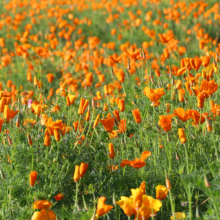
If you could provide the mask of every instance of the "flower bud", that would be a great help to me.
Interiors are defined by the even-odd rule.
[[[205,174],[204,176],[204,180],[206,189],[207,187],[208,189],[211,185],[207,177],[206,176]]]
[[[166,188],[170,190],[172,187],[169,179],[166,173]]]

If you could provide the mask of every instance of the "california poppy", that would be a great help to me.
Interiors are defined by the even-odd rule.
[[[55,196],[53,197],[57,200],[55,201],[58,201],[64,198],[64,194],[60,193],[59,193]]]
[[[79,170],[80,168],[80,172],[79,175],[80,173],[80,178],[82,178],[85,174],[89,165],[90,164],[87,164],[83,162],[82,161],[80,166]]]
[[[134,215],[136,212],[135,207],[134,207],[132,198],[127,197],[123,196],[121,196],[121,200],[120,200],[117,202],[115,203],[117,204],[122,208],[125,214],[125,215],[130,216]]]
[[[120,99],[118,103],[118,107],[122,113],[125,109],[125,104],[124,99]]]
[[[142,198],[144,194],[144,191],[142,189],[138,188],[136,189],[131,189],[132,196],[133,202],[133,206],[134,204],[135,209],[139,209],[142,205]]]
[[[112,143],[109,143],[108,147],[109,145],[109,156],[112,160],[115,156],[115,153],[114,148]]]
[[[161,200],[165,199],[169,191],[166,187],[167,186],[159,185],[156,187],[156,198],[160,200]]]
[[[40,220],[38,219],[43,220],[55,220],[57,219],[55,213],[51,210],[47,210],[43,209],[40,211],[35,211],[31,219],[32,220]]]
[[[119,123],[120,121],[120,119],[119,110],[114,110],[113,113],[116,118]]]
[[[114,124],[115,120],[114,118],[107,118],[105,119],[101,119],[100,121],[103,126],[107,132],[111,132],[113,129]]]
[[[50,73],[48,74],[47,75],[47,79],[49,83],[53,82],[55,76],[53,75],[55,74]]]
[[[93,124],[93,128],[97,127],[99,121],[100,115],[101,114],[98,114]]]
[[[121,133],[125,133],[127,130],[126,119],[122,119],[119,124],[118,126],[120,134]]]
[[[78,108],[78,113],[79,115],[83,115],[89,103],[89,101],[84,99],[85,98],[81,98],[80,103],[79,110]]]
[[[159,124],[165,132],[169,132],[167,131],[171,130],[172,116],[173,115],[165,115],[167,116],[160,115],[159,118]]]
[[[66,96],[66,100],[67,106],[73,105],[74,104],[77,97],[74,95],[68,94],[68,96]]]
[[[15,110],[11,110],[8,106],[9,105],[5,105],[4,108],[4,120],[5,118],[7,122],[8,122],[14,118],[17,114],[19,111],[20,110],[13,111]]]
[[[45,130],[44,142],[44,146],[48,146],[47,147],[51,145],[50,135],[48,129]]]
[[[136,123],[141,123],[142,119],[141,121],[141,117],[139,109],[136,109],[132,110],[132,113],[134,117]]]
[[[164,90],[163,88],[153,89],[148,88],[150,87],[145,87],[144,90],[144,94],[150,99],[152,103],[156,103],[161,97],[165,95]]]
[[[1,133],[3,122],[4,124],[4,121],[1,117],[0,120],[0,133]]]
[[[148,151],[144,151],[141,156],[141,158],[137,158],[131,161],[127,160],[126,159],[122,161],[120,165],[122,167],[126,167],[124,166],[128,165],[136,169],[142,168],[142,167],[146,165],[146,162],[144,160],[148,158],[151,154],[152,153]]]
[[[175,214],[174,212],[175,219],[185,219],[186,215],[182,212],[176,212]],[[171,216],[170,219],[173,220],[174,220],[173,216]]]
[[[189,116],[186,111],[182,108],[178,108],[174,110],[174,115],[178,117],[180,120],[184,122],[190,119]]]
[[[178,134],[181,142],[183,144],[187,141],[186,138],[185,133],[183,128],[179,128],[178,130]]]
[[[97,208],[96,212],[98,217],[100,217],[104,215],[108,212],[114,207],[110,205],[106,205],[105,203],[106,199],[106,197],[100,197],[98,200]]]
[[[31,171],[29,178],[30,186],[34,186],[37,178],[38,173],[35,171]]]
[[[33,209],[41,209],[39,210],[43,209],[48,210],[53,204],[50,202],[46,200],[38,200],[34,202]]]
[[[78,182],[80,178],[80,166],[76,165],[75,168],[75,170],[73,178],[74,182]]]

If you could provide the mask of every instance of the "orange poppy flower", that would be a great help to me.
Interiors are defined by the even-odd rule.
[[[48,129],[45,130],[44,142],[44,146],[48,146],[47,147],[51,145],[50,135]]]
[[[9,105],[5,105],[4,108],[4,120],[5,118],[7,122],[8,122],[14,118],[17,114],[19,111],[20,110],[13,111],[15,110],[11,110],[8,106]]]
[[[201,89],[203,91],[208,92],[206,93],[210,96],[214,94],[217,90],[218,89],[218,85],[214,80],[214,79],[210,81],[206,81],[206,80],[201,82],[200,90]]]
[[[113,113],[116,118],[119,123],[120,121],[120,119],[119,110],[114,110]]]
[[[119,70],[115,72],[115,74],[119,82],[123,83],[124,81],[125,75],[122,69],[119,69]]]
[[[126,167],[124,166],[128,165],[136,169],[142,168],[142,167],[146,165],[146,162],[144,160],[148,158],[151,154],[152,153],[148,151],[144,151],[141,156],[141,158],[137,158],[131,161],[127,160],[126,159],[122,161],[120,165],[122,167]]]
[[[148,88],[150,87],[145,87],[144,90],[144,94],[149,98],[151,102],[156,103],[161,97],[165,95],[164,90],[164,88],[152,89]]]
[[[80,169],[79,167],[80,171],[80,178],[82,178],[85,174],[89,165],[90,164],[88,164],[81,162]]]
[[[114,148],[112,143],[109,143],[109,156],[112,160],[115,156],[115,153]]]
[[[180,120],[184,122],[190,119],[188,113],[182,108],[178,108],[174,110],[174,116],[177,116]]]
[[[118,102],[118,107],[121,112],[123,112],[125,110],[125,106],[124,99],[120,99]]]
[[[122,119],[119,124],[118,129],[119,127],[119,132],[121,133],[125,133],[127,131],[126,120],[127,119]]]
[[[203,114],[205,113],[203,113],[200,117],[200,113],[197,111],[192,109],[188,109],[186,113],[189,115],[189,118],[193,119],[193,120],[196,125],[201,124],[205,122],[205,118]]]
[[[178,70],[176,75],[179,76],[183,75],[186,71],[188,68],[186,67],[182,67],[184,68],[181,68]]]
[[[185,133],[183,128],[179,128],[178,130],[178,134],[181,142],[183,144],[187,141],[186,138]]]
[[[90,109],[89,109],[86,114],[86,116],[85,120],[88,121],[89,121],[90,117]]]
[[[78,182],[80,178],[80,167],[81,166],[77,165],[75,166],[75,170],[73,178],[74,182]]]
[[[43,209],[48,210],[53,204],[50,202],[46,200],[39,200],[34,202],[33,209],[41,209],[39,210]]]
[[[107,132],[112,132],[115,120],[114,118],[107,118],[105,119],[101,119],[100,121]]]
[[[165,187],[167,186],[159,185],[156,187],[156,198],[160,200],[161,200],[165,199],[167,195],[169,192],[169,190]]]
[[[134,215],[135,213],[136,215],[136,211],[135,208],[133,204],[132,198],[128,198],[128,197],[123,196],[122,195],[121,200],[117,201],[116,204],[118,204],[123,210],[125,214],[125,215],[130,216]]]
[[[164,54],[165,58],[169,58],[170,56],[169,52],[167,48],[165,48],[163,52],[164,52]]]
[[[84,99],[85,98],[81,98],[80,103],[79,110],[78,108],[78,113],[79,115],[83,115],[89,103],[89,101]]]
[[[53,82],[55,76],[53,75],[55,74],[50,73],[48,74],[47,75],[47,79],[49,83]]]
[[[158,34],[158,35],[160,39],[163,43],[167,43],[175,36],[173,34],[169,35],[164,33],[162,34]]]
[[[0,120],[0,134],[2,130],[2,126],[4,122],[4,121],[1,117]]]
[[[98,114],[94,122],[93,127],[93,128],[97,127],[99,121],[100,115],[101,114]]]
[[[35,211],[31,219],[32,220],[40,220],[38,219],[43,220],[55,220],[57,219],[55,213],[51,210],[47,210],[43,209],[40,211]]]
[[[35,171],[31,171],[29,178],[30,186],[34,186],[37,178],[38,173]]]
[[[100,197],[98,200],[97,208],[96,213],[97,213],[97,217],[100,217],[104,215],[110,211],[113,207],[114,206],[108,205],[105,204],[106,198],[104,197]]]
[[[159,118],[159,124],[165,132],[169,132],[167,131],[171,130],[172,117],[174,116],[170,115],[165,115],[167,116],[160,115]]]
[[[117,132],[118,131],[114,130],[110,133],[109,134],[109,138],[111,139],[119,137],[118,136]]]
[[[68,94],[68,96],[66,96],[66,102],[67,106],[73,105],[74,104],[77,97],[74,95]]]
[[[139,123],[137,124],[141,123],[142,119],[141,121],[141,117],[139,109],[136,109],[132,110],[132,113],[134,117],[136,123]]]
[[[57,141],[61,140],[60,139],[60,134],[59,127],[57,126],[55,126],[53,130],[55,139]]]
[[[55,201],[58,201],[64,198],[64,195],[61,193],[59,193],[55,196],[53,197],[57,200]]]

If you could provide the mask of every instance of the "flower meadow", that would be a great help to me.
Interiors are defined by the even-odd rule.
[[[5,220],[102,220],[166,220],[187,219],[220,220],[220,101],[219,97],[220,71],[220,3],[216,0],[190,0],[186,1],[170,0],[43,0],[6,0],[1,2],[0,13],[0,176],[0,219]]]

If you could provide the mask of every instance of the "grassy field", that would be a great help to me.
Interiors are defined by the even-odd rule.
[[[219,98],[220,70],[220,5],[217,0],[202,1],[116,0],[31,0],[5,0],[0,3],[0,161],[0,219],[5,220],[102,220],[148,220],[191,219],[220,220],[220,119],[220,102]]]

